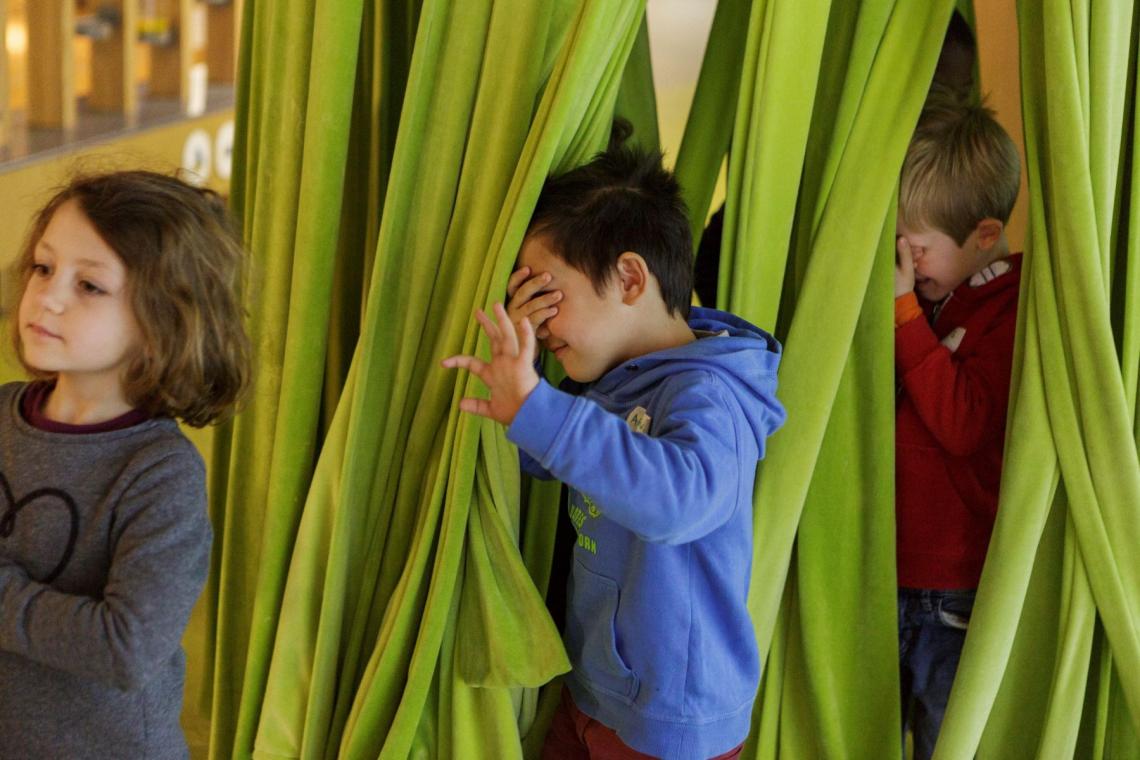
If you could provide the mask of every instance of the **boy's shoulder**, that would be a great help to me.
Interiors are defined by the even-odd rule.
[[[980,288],[1005,276],[1012,282],[1020,280],[1020,254],[1014,254],[1014,256],[1002,258],[992,262],[970,276],[965,284],[970,288]]]
[[[1004,321],[1015,317],[1019,297],[1022,254],[1014,254],[989,264],[973,274],[954,291],[952,295],[942,306],[930,304],[934,316],[943,311],[945,319],[952,315],[969,318],[976,315],[988,320]]]

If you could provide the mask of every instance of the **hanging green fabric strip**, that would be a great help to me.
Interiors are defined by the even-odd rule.
[[[212,687],[211,756],[228,758],[236,748],[251,746],[288,559],[313,464],[323,377],[337,226],[328,222],[341,214],[352,88],[357,61],[356,44],[316,48],[322,39],[359,39],[361,0],[333,4],[302,0],[290,7],[249,3],[243,25],[242,78],[238,88],[236,162],[231,198],[255,261],[248,300],[257,371],[250,404],[229,428],[218,431],[211,471],[211,501],[215,506],[215,559],[207,601],[217,610],[210,639],[216,642],[212,657]]]
[[[719,0],[716,9],[690,112],[675,165],[675,170],[690,215],[695,249],[700,240],[709,213],[718,175],[730,143],[739,94],[752,0]]]
[[[361,338],[309,492],[292,560],[257,738],[258,757],[448,756],[461,746],[466,757],[517,757],[534,715],[534,688],[569,668],[561,643],[518,551],[520,530],[518,458],[500,428],[459,414],[456,398],[481,392],[475,380],[439,368],[440,357],[484,348],[471,311],[500,298],[542,182],[550,170],[580,164],[605,143],[617,93],[644,11],[638,3],[562,2],[553,13],[530,2],[437,2],[423,5],[383,213]]]
[[[458,413],[458,398],[485,393],[476,379],[438,367],[443,355],[487,352],[471,313],[500,299],[544,177],[582,162],[605,144],[613,112],[631,119],[638,143],[659,142],[643,0],[488,0],[285,0],[245,5],[233,200],[257,263],[249,299],[259,372],[249,408],[217,436],[210,475],[217,550],[190,679],[192,708],[211,715],[211,757],[530,757],[540,746],[558,683],[539,689],[570,666],[541,596],[551,582],[558,488],[520,480],[516,452],[497,425]],[[720,0],[677,166],[699,241],[720,167],[729,164],[718,302],[786,341],[779,391],[789,422],[772,440],[757,479],[751,608],[765,667],[745,757],[899,757],[895,584],[890,290],[897,176],[953,7],[973,21],[969,0],[868,3],[791,0]],[[1137,392],[1140,334],[1140,199],[1137,11],[1132,0],[1019,4],[1030,219],[1000,513],[937,757],[1140,757],[1140,544]]]
[[[328,430],[344,384],[359,335],[378,236],[380,220],[419,15],[421,0],[391,0],[364,4],[356,82],[337,83],[344,88],[355,85],[353,111],[345,173],[344,197],[352,200],[342,206],[335,263],[321,422],[321,438]]]
[[[1140,469],[1136,447],[1135,356],[1126,361],[1140,307],[1135,300],[1109,303],[1118,281],[1135,279],[1137,229],[1128,223],[1121,188],[1135,179],[1129,108],[1136,100],[1136,75],[1121,64],[1136,65],[1135,5],[1128,0],[1090,5],[1063,2],[1019,3],[1023,96],[1030,217],[1001,500],[987,563],[937,756],[971,758],[979,745],[986,757],[1136,756],[1135,728],[1140,726],[1140,564],[1133,549],[1140,537],[1134,511],[1140,500]],[[1109,715],[1122,718],[1121,695],[1130,709],[1132,730],[1112,729],[1113,753],[1107,751]],[[1103,624],[1103,639],[1097,635],[1097,615]]]
[[[786,636],[783,661],[772,667],[783,683],[779,703],[761,701],[755,723],[780,733],[757,740],[776,749],[762,756],[889,757],[898,751],[897,628],[894,561],[893,436],[894,391],[891,367],[891,288],[894,259],[895,188],[899,169],[930,80],[952,3],[835,4],[830,9],[787,264],[751,269],[760,306],[775,320],[772,304],[779,303],[778,334],[787,335],[787,349],[781,373],[781,396],[789,411],[789,424],[777,436],[759,474],[752,607],[762,647],[773,634],[771,624],[781,603],[780,577],[791,560],[778,635]],[[752,222],[756,228],[736,244],[738,257],[763,252],[775,225]],[[910,72],[906,88],[899,89],[898,71]],[[737,282],[739,300],[749,297],[742,280]]]
[[[758,642],[768,654],[747,757],[890,757],[899,748],[895,598],[892,446],[894,396],[889,361],[891,349],[891,280],[897,174],[933,70],[952,3],[811,4],[756,1],[746,20],[729,21],[749,4],[720,3],[713,33],[739,38],[744,60],[739,73],[720,70],[712,63],[730,58],[727,42],[710,39],[697,96],[678,163],[678,175],[696,183],[688,189],[695,224],[702,224],[713,180],[728,140],[717,137],[724,112],[735,113],[721,267],[721,304],[787,338],[780,395],[789,411],[788,425],[772,441],[758,480],[752,604]],[[712,95],[733,75],[738,81],[727,106]],[[899,87],[898,71],[909,71],[906,87]]]
[[[648,19],[644,18],[640,27],[623,76],[615,107],[615,115],[626,119],[635,128],[630,142],[649,150],[660,149],[657,106],[653,78],[648,27]]]
[[[798,186],[803,167],[830,10],[827,0],[800,3],[794,8],[776,0],[753,2],[737,101],[731,151],[729,157],[727,195],[735,201],[726,205],[720,264],[719,302],[762,328],[774,330],[797,193],[788,190]]]

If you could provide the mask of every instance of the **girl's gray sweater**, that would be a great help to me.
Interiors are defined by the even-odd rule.
[[[155,419],[121,430],[88,434],[47,433],[28,424],[18,410],[24,383],[0,385],[0,758],[185,758],[189,752],[179,724],[185,667],[181,638],[208,571],[211,533],[206,507],[205,472],[201,457],[171,419]]]

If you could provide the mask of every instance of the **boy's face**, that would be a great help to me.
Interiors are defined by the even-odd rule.
[[[628,333],[622,329],[623,319],[627,317],[616,277],[610,279],[600,296],[588,277],[565,262],[549,247],[546,235],[527,235],[520,252],[518,266],[528,266],[534,276],[545,272],[552,276],[544,292],[559,290],[564,295],[557,305],[558,313],[542,324],[535,333],[543,346],[553,354],[573,380],[584,383],[595,381],[611,369],[632,356],[627,356]]]
[[[977,243],[978,231],[974,230],[960,247],[949,235],[932,228],[910,229],[899,220],[896,227],[896,236],[905,238],[914,256],[915,290],[927,301],[938,302],[988,263],[983,253],[979,251]]]

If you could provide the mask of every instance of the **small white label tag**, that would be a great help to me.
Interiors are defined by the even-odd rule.
[[[638,406],[631,411],[626,417],[626,421],[630,429],[635,432],[648,433],[650,427],[651,419],[644,407]]]

